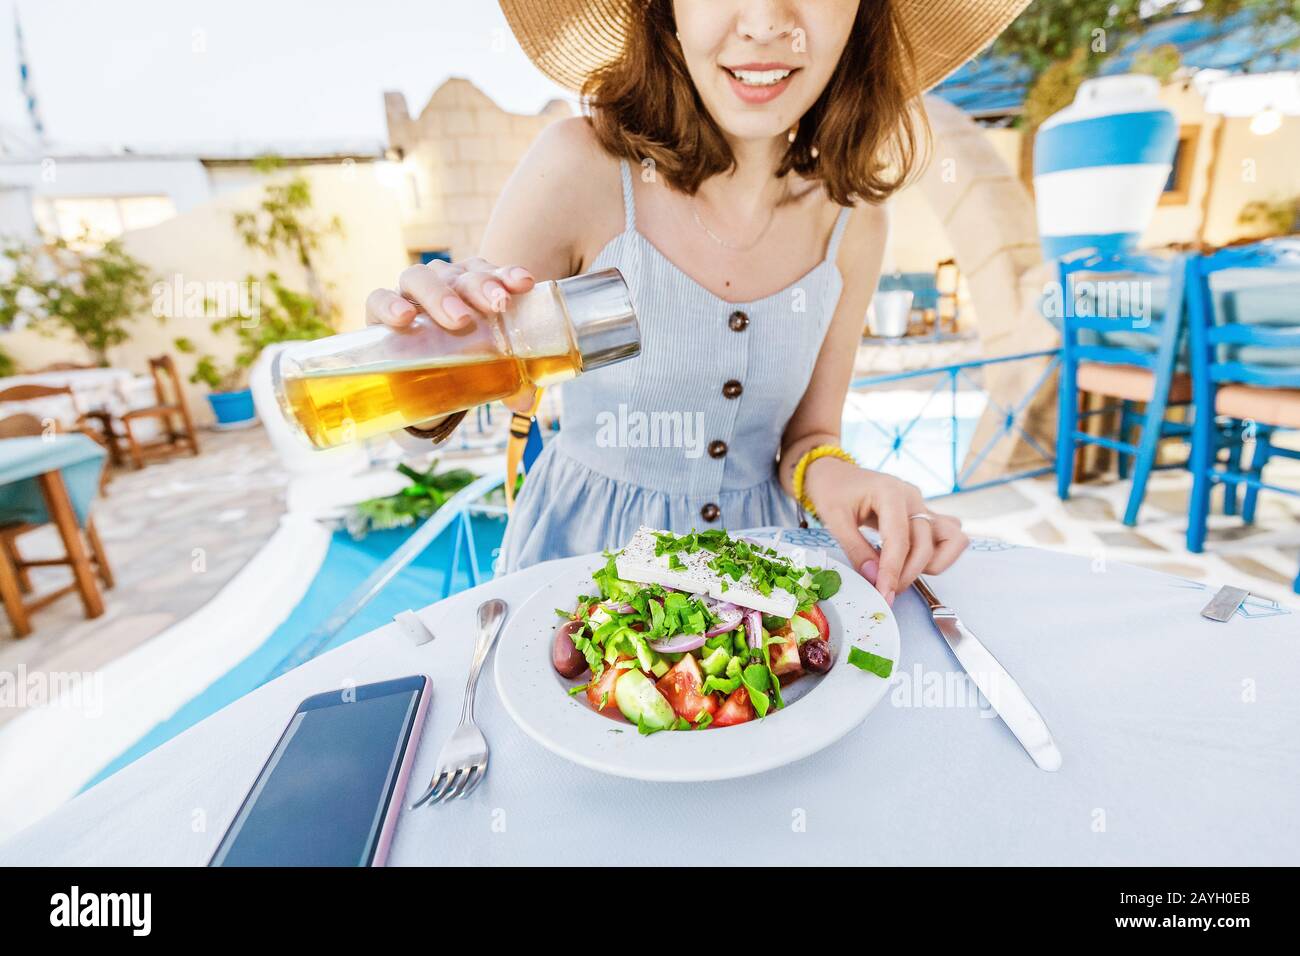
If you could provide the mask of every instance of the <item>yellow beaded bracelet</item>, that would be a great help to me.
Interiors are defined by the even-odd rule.
[[[795,467],[792,479],[792,484],[795,498],[806,511],[816,517],[816,512],[811,502],[805,495],[803,486],[807,468],[813,461],[825,457],[833,457],[847,462],[856,465],[856,460],[848,453],[838,446],[834,445],[819,445],[806,452],[799,460]]]

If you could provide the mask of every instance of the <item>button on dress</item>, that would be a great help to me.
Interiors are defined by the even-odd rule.
[[[642,524],[679,533],[710,527],[794,526],[798,507],[777,482],[776,463],[783,432],[806,389],[843,285],[834,259],[851,209],[838,215],[822,262],[783,290],[749,303],[726,302],[687,276],[637,231],[631,169],[625,160],[621,167],[626,229],[604,247],[589,269],[619,268],[629,286],[641,329],[642,351],[637,358],[589,372],[562,385],[562,427],[529,470],[506,530],[499,567],[504,574],[546,560],[622,547]]]

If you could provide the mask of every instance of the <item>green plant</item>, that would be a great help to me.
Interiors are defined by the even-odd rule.
[[[262,198],[255,209],[234,212],[234,226],[246,246],[274,258],[283,254],[291,256],[302,267],[309,291],[321,315],[333,318],[334,309],[325,283],[321,280],[313,257],[327,237],[343,235],[343,224],[337,215],[321,223],[312,215],[313,201],[311,183],[300,173],[286,178],[273,180],[265,185]],[[277,156],[260,157],[253,166],[260,172],[269,175],[279,172],[284,165]]]
[[[1022,123],[1030,130],[1037,129],[1042,122],[1072,102],[1079,87],[1086,77],[1086,55],[1083,50],[1075,50],[1069,57],[1046,68],[1027,92],[1023,106]]]
[[[1020,123],[1032,131],[1048,114],[1047,107],[1060,101],[1077,70],[1078,82],[1097,74],[1106,60],[1146,30],[1179,14],[1180,4],[1170,3],[1156,10],[1145,0],[1034,0],[993,43],[992,54],[1013,60],[1028,71],[1026,111]],[[1300,47],[1296,0],[1203,0],[1197,16],[1219,21],[1244,11],[1252,11],[1255,26],[1265,37],[1251,57]],[[1136,58],[1133,69],[1167,80],[1178,67],[1177,50],[1158,48]],[[1049,69],[1074,62],[1070,67],[1049,76]],[[1037,101],[1032,114],[1029,109],[1030,100]],[[1249,60],[1234,66],[1250,66]],[[1275,27],[1289,27],[1281,33]]]
[[[1144,50],[1135,55],[1132,66],[1132,72],[1154,76],[1162,85],[1171,81],[1182,65],[1181,54],[1177,46],[1170,44],[1163,44],[1149,50]]]
[[[1253,238],[1264,238],[1290,235],[1300,231],[1300,195],[1281,200],[1253,200],[1243,207],[1238,218],[1238,224],[1249,227]]]
[[[454,469],[435,474],[438,463],[435,459],[424,473],[404,464],[397,466],[397,471],[410,479],[412,483],[397,494],[366,500],[355,505],[348,522],[348,528],[353,537],[361,537],[370,530],[382,530],[413,525],[430,517],[456,493],[477,479],[477,475],[465,469]]]
[[[1180,14],[1180,4],[1168,4],[1156,10],[1145,0],[1034,0],[996,40],[991,48],[994,55],[1011,57],[1030,71],[1030,84],[1049,66],[1067,59],[1077,50],[1085,50],[1091,63],[1090,75],[1127,42],[1154,26]],[[1300,47],[1300,30],[1281,35],[1271,28],[1278,26],[1294,26],[1297,16],[1295,0],[1202,0],[1197,16],[1219,21],[1244,11],[1253,11],[1255,25],[1261,32],[1270,31],[1252,57]],[[1250,65],[1248,61],[1234,66]]]
[[[17,364],[11,355],[1,347],[0,349],[0,377],[5,377],[17,374],[19,370]]]
[[[1072,103],[1080,85],[1088,78],[1093,67],[1086,50],[1080,48],[1073,51],[1067,58],[1053,63],[1043,70],[1026,93],[1021,119],[1022,125],[1031,130],[1036,129],[1049,117]],[[1135,56],[1131,71],[1155,76],[1161,83],[1168,82],[1181,64],[1181,57],[1176,46],[1165,44]]]
[[[108,350],[129,339],[129,325],[150,301],[151,278],[145,265],[127,253],[118,240],[109,241],[96,251],[74,248],[62,240],[31,244],[11,242],[0,251],[0,264],[4,265],[0,280],[0,328],[30,326],[46,335],[68,332],[82,342],[102,367],[108,364]]]
[[[223,363],[210,353],[202,353],[191,339],[184,337],[174,339],[175,347],[183,353],[199,356],[189,380],[195,384],[206,384],[214,391],[235,391],[245,386],[248,371],[267,345],[280,342],[315,339],[333,334],[332,326],[320,315],[315,298],[286,288],[276,273],[270,272],[260,280],[250,275],[245,280],[257,291],[258,313],[252,317],[236,315],[218,318],[209,327],[214,334],[233,333],[237,339],[237,350],[229,362]]]

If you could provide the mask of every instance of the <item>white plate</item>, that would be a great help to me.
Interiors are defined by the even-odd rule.
[[[597,553],[577,563],[534,593],[510,618],[496,650],[495,671],[497,690],[507,711],[524,732],[551,751],[582,766],[610,774],[649,781],[690,782],[735,778],[770,770],[820,751],[858,726],[884,696],[891,681],[848,664],[849,647],[855,646],[897,662],[899,654],[899,635],[893,613],[880,595],[859,575],[836,561],[826,562],[841,574],[841,591],[821,605],[829,621],[835,663],[828,675],[800,677],[785,693],[786,707],[762,719],[731,727],[640,735],[635,726],[592,711],[584,695],[568,696],[567,689],[583,682],[566,680],[555,672],[550,661],[553,632],[559,621],[555,609],[575,607],[577,596],[597,591],[590,574],[606,562]]]

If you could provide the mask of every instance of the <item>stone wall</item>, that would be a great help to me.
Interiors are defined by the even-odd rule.
[[[385,100],[390,145],[400,160],[403,207],[403,240],[414,261],[422,251],[447,250],[456,260],[476,253],[496,198],[518,162],[537,134],[550,122],[573,114],[568,103],[554,100],[535,116],[505,112],[468,80],[453,77],[436,90],[418,117],[411,117],[403,94],[388,91]]]

